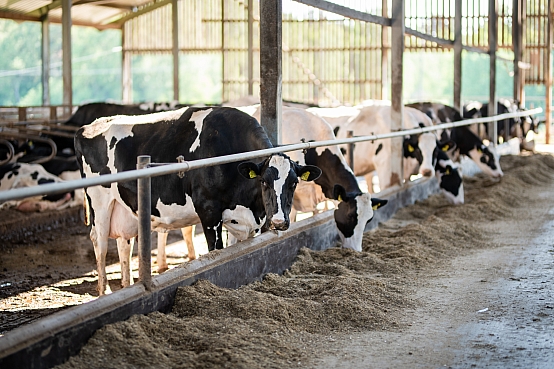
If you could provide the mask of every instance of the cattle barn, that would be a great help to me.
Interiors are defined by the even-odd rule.
[[[0,368],[254,367],[540,367],[554,360],[552,266],[552,210],[554,206],[554,150],[550,144],[552,95],[552,1],[543,0],[130,0],[16,0],[0,3],[0,49],[5,53],[0,64],[0,224]]]

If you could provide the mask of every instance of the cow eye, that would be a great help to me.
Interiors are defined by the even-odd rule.
[[[262,186],[267,187],[268,186],[266,181],[262,179],[260,182],[261,182]]]

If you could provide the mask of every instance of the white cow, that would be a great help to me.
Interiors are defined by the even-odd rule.
[[[376,171],[378,176],[381,190],[389,187],[396,181],[391,176],[391,139],[385,139],[372,142],[368,141],[356,143],[354,153],[354,173],[358,176],[364,175],[368,184],[372,184],[372,171]],[[346,138],[346,132],[352,130],[355,136],[361,136],[391,133],[391,106],[366,106],[361,109],[359,114],[337,133],[337,138]],[[414,152],[415,148],[410,142],[411,137],[418,146],[420,151],[420,158],[404,160],[404,180],[409,180],[411,174],[419,173],[426,177],[433,176],[435,172],[434,166],[436,157],[437,141],[435,134],[431,133],[424,133],[407,138],[404,142],[405,152]],[[428,126],[432,125],[430,118],[416,109],[404,107],[404,129],[418,128],[423,125]],[[348,152],[348,145],[342,145],[343,152]]]
[[[0,191],[35,186],[43,184],[52,183],[63,182],[62,179],[48,172],[39,164],[14,163],[4,165],[0,169]],[[82,204],[82,201],[78,203],[73,200],[71,193],[64,193],[66,194],[39,196],[18,200],[8,201],[0,204],[0,209],[13,208],[25,212],[40,212],[57,209],[60,210],[68,207]]]

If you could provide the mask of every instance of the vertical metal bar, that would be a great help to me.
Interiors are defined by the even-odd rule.
[[[49,24],[48,13],[41,17],[42,33],[42,45],[41,49],[42,69],[42,104],[46,106],[50,105],[50,93],[49,89],[50,67],[50,43]]]
[[[391,101],[392,105],[391,114],[391,130],[395,131],[403,129],[403,103],[402,99],[403,89],[403,63],[404,41],[405,26],[404,21],[405,16],[404,5],[404,0],[392,0],[392,16],[391,39]],[[402,145],[402,138],[391,138],[391,174],[390,185],[398,185],[402,186],[403,180]]]
[[[72,61],[71,54],[72,50],[71,45],[71,29],[72,25],[71,12],[72,0],[62,0],[62,48],[63,52],[62,61],[63,85],[63,93],[64,115],[70,114],[72,105]]]
[[[21,122],[27,121],[27,108],[25,107],[19,107],[18,110],[18,120]]]
[[[152,277],[151,276],[151,177],[147,177],[138,179],[138,220],[139,224],[138,235],[138,246],[139,268],[139,279],[144,285],[147,290],[150,290]],[[143,169],[148,167],[150,163],[151,157],[146,155],[137,156],[137,169]]]
[[[261,82],[260,89],[261,111],[261,124],[267,132],[269,138],[273,145],[277,145],[281,143],[282,90],[282,0],[265,0],[260,2],[260,66]]]
[[[496,84],[496,54],[498,37],[497,26],[498,26],[497,17],[497,0],[489,0],[489,28],[488,32],[489,42],[490,70],[489,93],[489,101],[488,110],[489,118],[497,114]],[[498,141],[497,128],[497,122],[489,122],[489,134],[493,133],[491,138],[493,146],[496,145]]]
[[[57,121],[57,107],[54,106],[50,106],[50,118],[49,118],[51,122],[53,122]]]
[[[552,103],[552,65],[551,67],[552,59],[551,55],[552,53],[552,42],[553,38],[552,23],[552,0],[548,0],[548,20],[547,25],[548,29],[547,36],[547,45],[546,56],[547,58],[545,78],[546,76],[546,96],[545,117],[546,115],[545,124],[545,140],[546,144],[550,144],[550,129],[552,121],[552,113],[551,109]]]
[[[221,46],[222,68],[222,101],[230,100],[230,96],[226,84],[226,65],[225,42],[225,1],[221,0]]]
[[[348,164],[352,170],[353,172],[354,170],[354,154],[355,144],[353,143],[349,143],[348,146],[348,156],[347,161],[348,159]],[[347,138],[351,138],[354,137],[353,132],[352,130],[348,130],[347,133]]]
[[[122,99],[124,103],[131,103],[133,98],[132,95],[132,85],[131,62],[131,52],[126,51],[127,47],[125,25],[124,25],[122,29],[122,84]]]
[[[462,83],[462,0],[455,0],[455,18],[454,22],[455,24],[454,47],[454,107],[461,111],[462,109],[461,97]]]
[[[384,26],[381,26],[381,94],[380,99],[389,99],[389,85],[388,72],[389,66],[389,48],[388,27]],[[382,0],[382,17],[388,17],[388,0]]]
[[[521,60],[520,48],[521,38],[520,28],[521,24],[521,11],[520,4],[521,0],[513,0],[512,28],[512,45],[514,54],[513,69],[514,70],[513,95],[514,100],[521,102],[520,90],[520,86],[521,82],[520,75],[522,72],[519,67],[519,64]]]
[[[527,4],[527,0],[522,0],[520,4],[520,15],[521,23],[519,28],[520,38],[520,59],[523,60],[523,56],[525,51],[526,43],[526,20]],[[520,76],[521,83],[520,84],[520,89],[519,93],[520,103],[525,107],[525,91],[524,87],[525,83],[525,76],[526,72],[521,71]]]
[[[173,67],[173,98],[175,101],[179,101],[179,36],[179,30],[178,7],[178,0],[172,0],[172,45]]]
[[[254,66],[253,55],[253,37],[254,39],[253,31],[254,15],[253,4],[253,0],[248,0],[247,10],[248,12],[248,95],[253,95],[253,84],[254,74],[253,70]]]

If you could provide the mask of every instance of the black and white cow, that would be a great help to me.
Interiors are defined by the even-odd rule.
[[[439,149],[437,157],[437,162],[435,166],[435,172],[441,191],[449,202],[456,205],[464,203],[464,192],[463,185],[462,168],[461,164],[453,161],[448,156],[445,151]]]
[[[154,231],[180,228],[201,222],[203,227],[209,250],[222,248],[222,225],[238,239],[245,239],[261,231],[262,227],[285,231],[289,226],[289,217],[294,191],[300,179],[310,181],[319,177],[321,170],[314,166],[301,166],[282,154],[275,154],[255,162],[232,163],[193,170],[181,178],[176,174],[152,178],[152,227]],[[174,162],[181,155],[188,161],[269,148],[273,147],[264,130],[255,119],[234,108],[184,108],[179,110],[138,116],[121,116],[100,119],[78,131],[75,140],[75,148],[84,178],[135,169],[137,155],[150,155],[153,162],[163,163]],[[122,286],[131,284],[129,261],[133,238],[138,235],[137,210],[137,186],[135,181],[86,188],[86,193],[91,215],[91,238],[95,249],[99,278],[98,293],[103,294],[108,286],[105,269],[105,259],[108,238],[116,238],[122,269]]]
[[[358,142],[354,151],[354,172],[357,176],[364,175],[369,187],[372,182],[372,171],[376,171],[378,176],[381,190],[391,186],[394,181],[391,170],[391,141],[387,139],[374,142]],[[346,138],[346,132],[351,129],[356,136],[391,133],[391,106],[368,106],[361,109],[359,114],[342,129],[338,129],[337,138]],[[432,133],[424,133],[419,135],[414,135],[419,151],[415,151],[415,145],[406,147],[408,152],[419,153],[419,157],[412,160],[404,160],[404,170],[405,180],[409,180],[411,174],[418,173],[428,177],[434,175],[437,144],[436,136]],[[404,108],[404,121],[405,129],[418,128],[422,124],[427,126],[432,124],[429,117],[416,109]],[[349,150],[346,145],[341,147],[346,154]]]
[[[362,192],[354,174],[336,145],[309,149],[304,152],[297,151],[290,154],[291,159],[302,164],[313,165],[324,169],[321,176],[313,182],[302,182],[297,188],[294,195],[293,206],[295,211],[314,212],[318,203],[328,199],[335,200],[339,202],[334,211],[334,217],[342,243],[342,247],[362,251],[362,239],[366,224],[373,218],[373,211],[386,204],[387,200],[372,198],[371,194]],[[282,106],[282,136],[283,144],[290,144],[299,143],[303,139],[307,141],[323,141],[332,140],[336,138],[330,125],[323,119],[303,109],[293,108]],[[258,119],[260,112],[259,107],[253,116]]]
[[[464,155],[468,157],[486,174],[494,178],[498,178],[503,176],[498,157],[493,147],[486,146],[483,142],[472,130],[465,125],[460,127],[455,127],[450,130],[444,130],[441,134],[442,139],[451,139],[455,144],[454,150],[449,150],[449,156],[456,162],[460,160],[460,156]],[[417,103],[410,106],[415,106],[430,117],[434,124],[445,123],[462,120],[461,116],[455,108],[439,103]]]
[[[13,163],[0,166],[0,191],[5,191],[19,188],[36,186],[49,183],[62,182],[62,179],[49,173],[39,164]],[[0,209],[13,208],[23,212],[41,212],[49,210],[60,209],[76,205],[72,199],[73,197],[71,193],[59,194],[33,197],[20,200],[8,201],[0,204]]]

